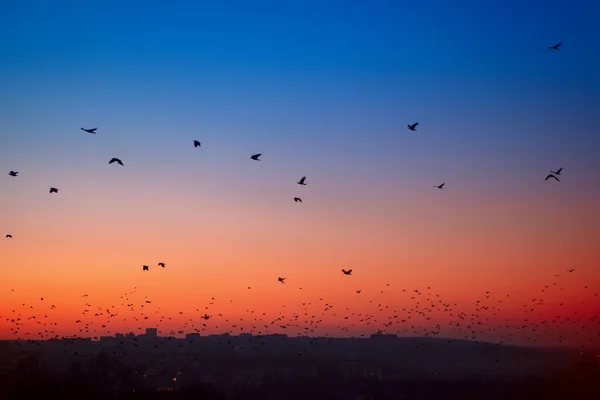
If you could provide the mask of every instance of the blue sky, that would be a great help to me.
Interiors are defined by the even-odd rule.
[[[352,185],[349,175],[365,179],[373,175],[385,180],[406,179],[412,182],[462,181],[465,187],[512,175],[506,184],[526,190],[530,181],[551,167],[566,165],[583,181],[599,178],[599,162],[600,54],[599,4],[592,1],[485,1],[221,1],[217,2],[21,1],[3,2],[0,14],[2,105],[0,126],[3,166],[25,169],[28,163],[60,166],[64,158],[84,163],[101,150],[103,159],[116,153],[145,169],[152,160],[172,153],[174,160],[161,166],[167,174],[190,167],[187,159],[176,157],[180,144],[198,138],[215,151],[205,159],[221,160],[223,169],[232,159],[246,160],[248,154],[259,152],[278,165],[277,172],[297,174],[301,169]],[[77,132],[80,126],[94,126],[107,138],[92,145]],[[420,121],[419,134],[408,133],[405,124]],[[558,53],[546,49],[560,40],[565,44]],[[599,191],[581,187],[582,194],[597,195]],[[398,178],[399,171],[410,171],[410,177]]]

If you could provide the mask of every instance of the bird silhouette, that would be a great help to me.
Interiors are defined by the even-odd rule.
[[[561,173],[563,169],[562,167],[560,168],[556,171],[554,171],[550,170],[551,173],[557,175],[561,175]]]
[[[419,123],[417,122],[411,125],[407,125],[408,129],[412,131],[416,131],[416,127],[417,127]]]
[[[562,44],[562,42],[560,42],[558,43],[553,46],[547,47],[550,49],[555,50],[559,50],[559,49]]]
[[[260,153],[256,154],[255,154],[250,157],[252,160],[261,161],[259,158],[262,154]]]
[[[342,271],[344,275],[351,275],[352,273],[352,269],[348,270],[341,269],[343,270],[340,271]]]
[[[357,294],[361,293],[361,290],[356,290],[356,293],[359,293]]]
[[[49,191],[49,193],[58,193],[59,189],[51,187]]]
[[[143,267],[142,265],[143,271],[149,271],[149,267],[147,265],[143,265]]]
[[[18,176],[18,172],[14,171],[11,170],[8,174],[9,175],[13,177],[17,177]]]
[[[115,162],[121,165],[122,166],[124,166],[123,162],[120,159],[116,158],[112,158],[109,162],[109,164],[115,163]]]
[[[199,140],[195,140],[193,141],[194,147],[201,147],[201,142],[197,141]]]
[[[8,234],[4,237],[8,238],[12,238],[12,235],[10,234]]]
[[[88,133],[92,134],[96,134],[96,132],[97,128],[93,128],[89,129],[82,128],[80,129]]]
[[[302,200],[300,198],[296,197],[294,197],[294,201],[297,202],[302,202]]]
[[[159,262],[158,265],[159,266],[163,268],[165,268],[165,263],[161,262]]]
[[[282,277],[278,277],[278,281],[282,283],[283,284],[285,283],[285,279],[287,278]]]
[[[306,185],[305,180],[306,180],[306,176],[303,177],[299,180],[301,181],[296,182],[300,185]]]
[[[572,272],[575,270],[573,269],[567,269],[568,272]]]
[[[549,175],[544,179],[547,180],[550,178],[554,178],[555,180],[560,182],[559,177],[558,179],[555,175],[551,174],[547,174]]]
[[[435,185],[433,186],[439,189],[443,189],[443,188],[445,184],[446,183],[443,183],[439,185]]]

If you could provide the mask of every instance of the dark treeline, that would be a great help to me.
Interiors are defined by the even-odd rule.
[[[375,380],[363,379],[344,381],[333,378],[302,379],[287,383],[266,380],[260,387],[240,387],[232,394],[223,394],[209,384],[194,383],[181,387],[173,387],[171,391],[158,391],[144,386],[131,367],[127,367],[114,356],[103,353],[88,359],[74,361],[66,371],[59,371],[49,364],[41,362],[37,356],[32,355],[20,361],[16,368],[0,376],[1,398],[9,400],[48,399],[82,399],[97,400],[120,399],[196,399],[267,400],[284,399],[288,400],[325,399],[365,400],[404,399],[484,399],[488,400],[503,399],[522,400],[529,399],[600,399],[600,366],[596,363],[581,364],[564,373],[541,377],[499,382],[418,380],[414,379],[397,382],[382,382]]]

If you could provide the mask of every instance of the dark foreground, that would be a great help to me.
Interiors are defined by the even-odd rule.
[[[306,400],[428,399],[487,400],[556,399],[567,400],[600,399],[600,352],[574,349],[539,349],[465,341],[375,336],[369,339],[291,338],[284,336],[214,336],[182,338],[142,337],[107,338],[97,341],[86,339],[66,339],[43,341],[0,341],[0,400],[58,399],[67,400],[207,399]]]
[[[303,378],[288,382],[266,380],[258,386],[249,382],[231,384],[233,390],[226,393],[209,383],[189,382],[185,385],[174,385],[160,389],[145,386],[131,369],[117,364],[110,356],[100,355],[94,359],[73,363],[68,372],[57,373],[50,365],[43,365],[33,358],[20,363],[14,370],[3,373],[0,379],[1,391],[0,398],[8,400],[17,399],[86,399],[90,400],[103,399],[250,399],[263,400],[280,399],[284,400],[331,399],[355,400],[362,399],[488,399],[563,399],[568,400],[589,399],[600,400],[600,371],[597,365],[582,365],[575,370],[559,375],[540,377],[517,378],[510,380],[469,381],[465,380],[444,381],[432,379],[412,379],[383,382],[375,378],[358,378],[350,381],[338,378]]]
[[[17,399],[90,399],[199,399],[242,399],[271,400],[342,399],[346,400],[389,399],[478,399],[503,399],[557,399],[572,400],[585,399],[596,400],[600,398],[600,391],[597,383],[588,382],[582,385],[576,381],[557,381],[545,379],[535,379],[509,383],[495,382],[438,382],[414,381],[383,383],[365,381],[352,383],[316,380],[308,380],[283,386],[275,385],[266,385],[260,388],[248,388],[229,396],[219,392],[208,384],[197,384],[167,392],[148,389],[134,392],[124,388],[114,391],[109,390],[99,381],[93,385],[87,383],[68,381],[55,381],[51,379],[41,379],[38,381],[18,382],[3,387],[2,399],[10,400]]]

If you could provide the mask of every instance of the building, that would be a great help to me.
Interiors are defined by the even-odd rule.
[[[341,373],[344,380],[350,380],[364,377],[362,366],[359,361],[342,361],[340,364],[341,369]]]
[[[146,336],[149,338],[157,338],[158,336],[157,332],[157,328],[147,328],[146,331]]]

